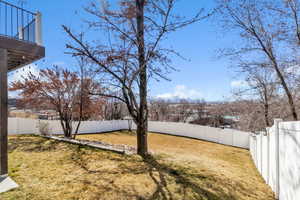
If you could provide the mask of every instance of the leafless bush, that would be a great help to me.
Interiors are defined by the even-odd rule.
[[[49,135],[50,131],[49,123],[47,122],[40,122],[39,125],[39,133],[44,136]]]

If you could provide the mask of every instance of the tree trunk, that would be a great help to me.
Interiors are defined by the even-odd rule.
[[[83,92],[84,82],[83,65],[81,64],[80,68],[81,74],[81,78],[80,93],[80,105],[79,116],[79,120],[76,128],[74,134],[73,139],[76,139],[77,133],[78,135],[79,128],[81,124],[83,116]]]
[[[140,103],[138,115],[137,134],[137,148],[138,154],[144,157],[148,154],[147,133],[148,116],[147,97],[147,68],[145,58],[144,32],[144,12],[145,0],[136,0],[136,6],[137,34],[138,54],[139,62],[139,66],[140,72],[139,76],[140,82],[139,91],[140,99]]]
[[[269,119],[269,107],[268,103],[265,103],[264,106],[264,115],[266,127],[269,127],[270,126]]]
[[[77,126],[74,133],[73,139],[76,139],[77,133],[78,135],[79,128],[81,124],[82,120],[81,116],[78,122]]]
[[[66,120],[65,120],[63,115],[60,111],[59,113],[60,117],[60,123],[63,130],[64,136],[65,137],[67,137],[68,133],[67,134],[68,130],[67,132]]]
[[[261,38],[254,31],[254,35],[260,44],[263,50],[266,54],[272,63],[276,73],[285,92],[288,98],[289,107],[294,120],[297,121],[298,119],[297,113],[295,107],[294,100],[290,91],[283,75],[281,71],[280,70],[279,66],[273,52],[272,47],[271,48],[267,48],[265,44],[263,43]]]
[[[69,138],[73,137],[72,136],[72,123],[71,125],[69,119],[64,119],[65,124],[64,137]]]
[[[145,157],[148,153],[148,146],[147,133],[147,129],[148,123],[146,120],[145,123],[138,123],[137,126],[137,153],[143,157]]]
[[[263,88],[263,97],[264,109],[264,113],[265,123],[266,127],[269,127],[270,126],[269,119],[269,105],[268,90],[266,84],[262,84]]]
[[[294,102],[294,100],[290,91],[282,74],[278,66],[276,61],[272,60],[274,64],[275,70],[280,80],[282,86],[288,98],[288,101],[291,112],[292,115],[294,120],[296,121],[298,120],[298,116],[296,110]]]

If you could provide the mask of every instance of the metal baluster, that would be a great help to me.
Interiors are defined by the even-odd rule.
[[[35,21],[36,14],[32,12],[26,10],[20,7],[15,6],[9,3],[0,0],[0,34],[10,37],[17,38],[30,42],[35,42],[35,24],[36,26]]]
[[[5,35],[7,35],[7,4],[5,4]]]
[[[2,34],[1,28],[2,30],[1,24],[1,20],[2,16],[1,18],[2,12],[2,5],[0,1],[0,34]]]
[[[11,14],[11,26],[10,24],[11,28],[11,34],[13,37],[13,7],[11,7],[11,12],[10,10]]]

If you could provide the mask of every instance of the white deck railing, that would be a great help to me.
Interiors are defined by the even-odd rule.
[[[0,35],[11,38],[28,42],[35,43],[41,46],[42,44],[42,33],[41,12],[34,13],[4,1],[0,0]]]

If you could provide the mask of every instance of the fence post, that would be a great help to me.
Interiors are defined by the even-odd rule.
[[[16,118],[16,134],[20,134],[21,133],[19,123],[19,118]]]
[[[7,103],[8,99],[7,86],[7,76],[8,58],[8,54],[7,50],[3,49],[0,49],[0,179],[3,177],[7,176],[8,172],[8,152],[7,148],[8,144],[8,115],[7,117],[8,111],[8,107]]]
[[[21,25],[19,28],[18,26],[18,39],[23,40],[24,39],[24,35],[23,28]]]
[[[279,136],[280,132],[279,127],[279,123],[282,122],[282,119],[274,119],[275,137],[275,150],[276,168],[276,186],[275,195],[276,199],[279,199],[280,193],[280,160],[279,151],[280,145],[279,141],[280,137]]]
[[[261,130],[260,135],[260,162],[261,174],[263,177],[263,133]]]
[[[258,168],[258,155],[257,146],[258,144],[257,137],[255,134],[255,163],[257,170]]]
[[[270,172],[270,128],[268,128],[270,127],[266,128],[267,140],[267,168],[266,166],[267,171],[267,175],[266,180],[267,184],[270,184],[270,179],[269,181],[270,177],[270,174],[269,176]]]
[[[38,12],[36,13],[35,26],[35,38],[36,36],[35,41],[36,43],[41,46],[42,44],[42,18],[41,20],[42,16],[40,12]]]

